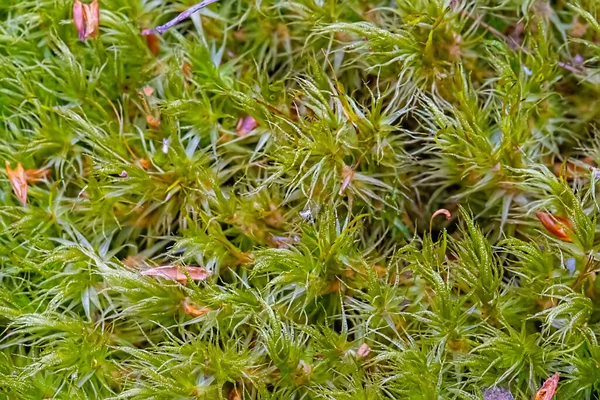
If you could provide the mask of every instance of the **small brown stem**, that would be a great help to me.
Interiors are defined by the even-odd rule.
[[[597,264],[594,260],[593,254],[590,254],[586,264],[584,268],[578,276],[572,287],[575,290],[581,283],[585,277],[587,277],[591,270],[593,266]]]

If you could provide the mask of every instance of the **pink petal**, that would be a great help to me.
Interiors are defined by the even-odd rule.
[[[79,39],[83,42],[85,41],[85,23],[83,5],[79,0],[75,0],[73,7],[73,15],[74,23],[78,32]]]
[[[452,219],[451,218],[451,212],[446,209],[437,209],[439,210],[435,211],[431,218],[432,219],[438,216],[443,214],[446,218],[448,220]]]
[[[546,380],[543,385],[540,389],[536,394],[534,400],[551,400],[555,394],[558,384],[560,374],[557,372],[551,377]]]
[[[258,128],[258,123],[254,117],[250,116],[246,116],[246,117],[241,118],[238,122],[236,129],[237,132],[240,137],[245,137],[249,133],[255,129],[257,126]]]

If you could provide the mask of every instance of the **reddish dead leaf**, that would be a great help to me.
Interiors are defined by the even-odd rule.
[[[160,125],[160,121],[158,119],[151,115],[147,115],[146,118],[147,123],[149,127],[153,129],[157,129]]]
[[[369,345],[365,343],[363,343],[359,348],[356,354],[357,359],[363,359],[367,357],[370,353],[371,349]]]
[[[98,0],[93,0],[91,4],[87,8],[87,10],[84,6],[84,14],[86,21],[86,32],[85,37],[96,37],[98,33],[100,16],[99,11],[99,4]]]
[[[151,32],[146,35],[145,36],[147,45],[150,51],[157,57],[160,53],[160,43],[158,38],[156,34]]]
[[[553,215],[549,213],[537,211],[535,215],[549,232],[559,239],[568,242],[573,242],[565,230],[565,227],[570,230],[572,230],[572,227],[570,221],[564,218]]]
[[[160,277],[171,280],[174,280],[180,283],[187,283],[187,277],[181,269],[186,268],[193,280],[205,280],[209,274],[207,270],[203,268],[199,267],[193,267],[163,266],[155,267],[141,272],[142,275]]]
[[[87,37],[97,37],[99,26],[99,5],[98,0],[94,0],[91,4],[83,4],[80,0],[75,0],[73,7],[73,17],[79,38],[83,43]]]
[[[25,170],[26,181],[30,183],[40,181],[46,179],[50,173],[50,169],[27,169],[29,170]]]
[[[258,127],[258,123],[254,117],[250,116],[245,116],[247,117],[240,118],[236,127],[237,134],[241,137],[245,137],[246,136],[257,127]]]
[[[560,374],[557,372],[551,377],[545,381],[543,385],[540,389],[536,394],[534,400],[550,400],[552,399],[557,388]]]
[[[27,191],[28,193],[27,177],[23,168],[20,162],[18,164],[16,169],[14,171],[11,167],[10,164],[7,160],[5,163],[6,167],[6,172],[12,187],[15,194],[23,205],[26,205],[27,201]]]
[[[198,317],[206,314],[211,311],[211,309],[206,307],[197,307],[189,302],[189,299],[186,299],[183,304],[183,308],[185,313],[193,317]]]
[[[228,399],[231,400],[242,400],[241,394],[240,394],[239,390],[234,388],[229,392]]]

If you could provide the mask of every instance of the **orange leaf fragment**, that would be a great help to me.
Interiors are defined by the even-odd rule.
[[[139,160],[139,163],[142,168],[147,170],[148,169],[150,168],[151,164],[150,160],[144,158]]]
[[[25,206],[27,202],[27,195],[28,189],[27,180],[27,176],[20,162],[18,164],[16,169],[14,171],[11,167],[10,164],[7,160],[5,163],[6,167],[6,171],[13,190],[15,194],[19,199],[21,203]]]
[[[156,57],[160,54],[160,45],[159,40],[156,34],[152,33],[150,33],[145,36],[146,38],[146,42],[149,49]]]
[[[97,37],[99,26],[99,5],[98,0],[93,0],[92,4],[83,4],[80,0],[75,0],[73,7],[73,17],[79,38],[83,43],[87,37]]]
[[[211,309],[207,307],[197,307],[189,302],[189,299],[186,299],[183,304],[183,308],[185,313],[193,317],[198,317],[206,314],[211,311]]]
[[[565,227],[570,230],[572,230],[572,226],[569,220],[554,215],[549,213],[538,211],[535,215],[549,232],[559,239],[568,242],[573,242],[565,230]]]
[[[187,283],[187,277],[181,269],[184,268],[188,271],[189,274],[192,279],[197,281],[204,280],[209,276],[209,272],[205,269],[200,267],[193,267],[164,266],[156,267],[141,272],[142,275],[147,276],[152,276],[166,278],[164,279],[174,280],[180,283]]]
[[[160,125],[160,121],[158,119],[151,115],[147,115],[146,118],[147,123],[149,127],[153,129],[157,129]]]
[[[237,132],[240,137],[244,137],[246,136],[257,127],[258,127],[258,123],[254,117],[251,116],[241,117],[237,124],[236,129]]]
[[[536,394],[534,400],[550,400],[552,399],[557,388],[560,374],[557,372],[551,377],[545,381],[543,385]]]
[[[238,389],[234,388],[229,392],[228,397],[229,400],[242,400],[241,394],[240,393]]]
[[[40,181],[46,179],[50,173],[50,169],[27,169],[29,170],[25,170],[25,174],[26,178],[29,183]]]

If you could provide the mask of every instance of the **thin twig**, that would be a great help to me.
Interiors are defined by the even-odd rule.
[[[158,26],[154,29],[147,29],[142,32],[143,35],[148,35],[155,32],[162,35],[165,31],[184,20],[188,18],[193,14],[201,9],[206,7],[211,4],[216,2],[219,0],[205,0],[189,8],[183,12],[173,19],[162,25]]]
[[[590,254],[588,258],[587,262],[584,268],[580,273],[572,286],[572,290],[576,290],[581,283],[589,274],[594,266],[598,264],[598,262],[594,262],[594,259],[593,254]]]

